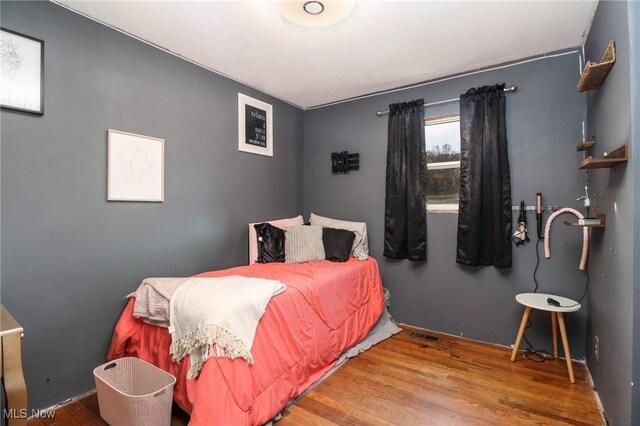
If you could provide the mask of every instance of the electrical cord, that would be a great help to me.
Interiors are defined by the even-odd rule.
[[[536,275],[538,270],[540,261],[539,250],[539,245],[542,240],[543,242],[543,239],[539,237],[536,243],[536,263],[533,274],[533,279],[535,283],[535,287],[533,292],[536,293],[538,289],[539,285]]]
[[[512,242],[517,246],[523,243],[523,241],[521,237],[524,234],[526,234],[526,230],[522,231],[516,230],[512,238]]]
[[[533,346],[526,337],[526,330],[532,326],[531,320],[528,320],[523,333],[523,338],[528,347],[523,354],[525,358],[535,362],[543,362],[549,359],[555,359],[553,355],[544,350],[533,349]],[[533,293],[536,293],[539,287],[536,274],[538,270],[540,261],[539,250],[539,243],[544,239],[539,238],[536,243],[536,264],[533,273],[533,278],[535,285]],[[567,308],[579,305],[586,296],[588,292],[590,277],[588,267],[585,271],[586,277],[585,290],[578,302],[572,305],[560,305],[559,307]]]
[[[517,246],[523,245],[525,242],[529,242],[530,240],[528,236],[526,208],[524,200],[520,202],[520,210],[518,220],[518,228],[514,234],[512,238],[512,242]]]
[[[529,237],[528,236],[528,230],[526,226],[526,221],[522,222],[519,222],[519,225],[518,230],[516,230],[512,238],[512,242],[517,246],[524,244],[526,242],[530,241]],[[520,227],[522,227],[522,230],[520,230]]]
[[[527,328],[531,327],[532,324],[531,320],[527,320],[527,324],[524,328],[524,332],[522,334],[523,339],[529,348],[525,350],[523,356],[528,359],[532,361],[539,362],[545,362],[547,358],[547,355],[552,355],[546,351],[537,349],[533,349],[533,346],[527,337]],[[536,266],[533,270],[533,281],[536,285],[532,292],[537,293],[539,285],[536,275],[538,272],[538,268],[540,265],[540,251],[539,249],[542,238],[538,238],[538,241],[536,241]]]
[[[523,333],[523,338],[529,348],[525,350],[523,356],[528,359],[537,362],[543,362],[549,357],[553,358],[553,356],[546,351],[542,350],[536,350],[526,337],[526,330],[532,326],[531,320],[528,320]],[[535,285],[533,293],[536,293],[539,287],[539,284],[537,280],[537,273],[539,266],[540,261],[539,250],[539,245],[543,238],[538,238],[536,244],[536,264],[533,273],[533,278]]]
[[[527,359],[536,362],[544,362],[548,359],[556,359],[553,355],[548,352],[544,350],[534,349],[533,348],[527,338],[523,334],[523,337],[529,348],[525,350],[522,356]],[[531,323],[529,320],[526,328],[531,327]]]
[[[588,266],[585,270],[586,277],[585,290],[583,294],[578,301],[578,303],[581,303],[584,298],[585,297],[586,297],[588,291],[590,278],[589,273]]]
[[[588,269],[589,268],[585,269],[586,280],[585,285],[585,291],[577,302],[571,305],[560,305],[557,307],[568,308],[569,308],[580,305],[582,301],[586,295],[588,291],[590,278]]]

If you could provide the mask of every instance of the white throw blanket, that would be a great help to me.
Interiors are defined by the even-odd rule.
[[[205,361],[214,356],[234,359],[240,357],[245,359],[250,364],[254,363],[251,351],[258,323],[262,316],[270,299],[285,290],[286,286],[278,281],[238,276],[228,276],[216,278],[192,278],[177,288],[170,300],[170,331],[172,338],[170,353],[177,362],[190,354],[190,367],[187,378],[192,379],[198,376]]]

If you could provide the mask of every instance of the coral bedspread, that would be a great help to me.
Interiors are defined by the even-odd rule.
[[[251,366],[244,359],[212,358],[206,362],[200,376],[194,380],[186,380],[189,363],[188,356],[178,363],[173,362],[169,354],[171,339],[167,329],[146,324],[132,316],[133,300],[129,301],[115,328],[108,356],[109,360],[125,356],[137,356],[174,375],[177,379],[174,391],[174,399],[191,417],[190,425],[255,425],[264,424],[280,412],[287,402],[297,396],[332,367],[340,354],[360,341],[373,327],[383,311],[384,299],[378,265],[372,257],[364,262],[351,258],[343,264],[326,261],[295,264],[256,264],[200,274],[201,278],[231,275],[276,279],[287,285],[287,290],[271,300],[258,326],[252,350],[255,363]]]

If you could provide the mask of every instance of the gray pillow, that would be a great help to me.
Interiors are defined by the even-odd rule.
[[[292,227],[285,227],[285,263],[295,263],[325,260],[325,253],[322,238],[322,227],[318,226],[296,226]]]
[[[355,233],[356,237],[353,243],[352,253],[355,258],[362,261],[366,260],[369,256],[369,252],[367,232],[366,223],[362,222],[355,222],[339,220],[324,217],[311,213],[310,220],[311,225],[313,225],[338,229],[344,229]]]

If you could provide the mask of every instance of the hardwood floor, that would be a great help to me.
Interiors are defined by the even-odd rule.
[[[75,402],[61,407],[55,411],[55,417],[46,419],[43,418],[39,419],[33,418],[28,421],[28,426],[107,426],[109,425],[100,418],[97,396],[94,392],[93,394]],[[171,426],[185,426],[188,422],[188,418],[186,414],[180,411],[173,414],[171,421]]]
[[[441,337],[440,343],[433,343],[412,337],[405,331],[349,361],[327,380],[285,412],[278,426],[346,424],[369,425],[416,425],[439,424],[451,425],[488,424],[544,424],[601,425],[603,421],[588,380],[585,365],[574,363],[576,384],[570,384],[564,359],[538,363],[519,357],[511,364],[509,349],[436,333],[429,333]]]
[[[276,426],[319,425],[465,425],[489,424],[496,425],[533,424],[602,425],[603,421],[588,380],[584,365],[574,363],[576,385],[569,382],[565,360],[551,360],[539,363],[519,357],[512,364],[509,349],[430,332],[442,338],[436,343],[412,337],[407,329],[346,363],[337,372],[285,412]],[[57,410],[54,420],[31,420],[28,425],[102,425],[95,395]],[[172,426],[185,425],[187,419],[173,416]]]

